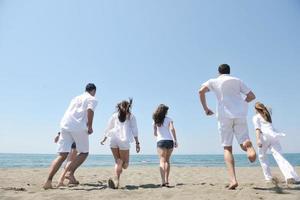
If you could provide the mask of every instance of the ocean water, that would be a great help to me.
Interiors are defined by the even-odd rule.
[[[48,168],[52,161],[56,156],[55,154],[0,154],[0,168]],[[223,158],[223,155],[173,155],[171,159],[172,165],[181,167],[188,166],[211,167],[221,167],[225,166]],[[114,162],[112,155],[90,155],[86,161],[83,165],[85,167],[101,167],[112,166]],[[159,164],[159,160],[157,155],[130,155],[130,165],[141,166],[155,166]],[[250,164],[245,155],[235,155],[236,167],[250,167],[259,166],[259,161]],[[285,158],[294,166],[300,166],[300,153],[293,154],[284,154]],[[277,166],[272,156],[269,154],[269,161],[272,166]]]

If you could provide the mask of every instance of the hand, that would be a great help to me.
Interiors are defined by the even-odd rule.
[[[178,144],[177,141],[174,141],[174,147],[177,148],[178,148]]]
[[[260,149],[262,146],[262,142],[259,138],[259,140],[257,140],[257,145]]]
[[[204,110],[206,111],[205,112],[207,116],[210,116],[214,114],[214,112],[208,108]]]
[[[88,127],[88,134],[92,134],[93,132],[93,128],[92,127]]]
[[[57,143],[59,139],[59,135],[57,135],[54,140],[55,143]]]
[[[138,143],[136,143],[136,152],[139,153],[140,151],[140,144]]]

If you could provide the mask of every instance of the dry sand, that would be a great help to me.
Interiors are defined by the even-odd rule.
[[[145,200],[150,199],[176,199],[180,200],[191,199],[209,199],[214,200],[231,199],[248,200],[252,199],[271,200],[300,200],[300,185],[286,185],[283,181],[282,176],[277,168],[273,169],[274,175],[279,178],[279,185],[267,184],[263,179],[261,168],[257,167],[253,168],[237,168],[237,174],[239,182],[239,186],[236,190],[230,191],[225,188],[227,181],[227,173],[225,168],[185,167],[173,167],[171,170],[170,183],[172,188],[159,188],[160,178],[158,167],[130,167],[122,174],[121,189],[115,190],[107,188],[107,179],[113,175],[112,167],[110,168],[80,168],[77,172],[77,179],[82,183],[75,187],[66,187],[44,191],[41,187],[47,175],[48,169],[0,169],[0,200],[13,200],[17,199],[24,200],[33,200],[56,199],[73,200],[77,199],[81,200],[92,199],[105,199],[109,200],[114,199],[141,199]],[[57,184],[57,175],[54,180],[54,185]],[[298,166],[297,170],[300,175],[300,169]]]

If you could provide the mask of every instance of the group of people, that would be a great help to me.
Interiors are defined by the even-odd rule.
[[[224,149],[224,159],[229,173],[230,181],[228,185],[228,189],[235,189],[238,185],[235,172],[235,164],[232,149],[233,136],[246,153],[250,162],[255,162],[257,156],[249,136],[247,121],[248,104],[256,98],[253,92],[246,85],[243,81],[230,75],[230,66],[227,64],[223,64],[218,67],[219,76],[202,84],[199,93],[200,100],[206,115],[210,116],[215,113],[208,107],[206,100],[206,93],[210,91],[214,92],[218,101],[217,112],[218,128],[220,133],[222,145]],[[58,187],[64,185],[64,180],[68,178],[68,184],[79,184],[74,175],[77,168],[84,162],[88,155],[89,151],[89,134],[93,134],[93,124],[94,112],[97,105],[97,101],[95,97],[96,91],[96,86],[90,82],[86,87],[85,93],[74,98],[71,102],[61,121],[60,126],[61,130],[54,140],[58,145],[58,156],[52,163],[48,177],[42,188],[47,189],[52,188],[52,179],[66,159],[69,159],[59,180]],[[108,186],[114,189],[119,188],[121,172],[129,167],[129,152],[131,143],[135,143],[136,152],[140,153],[140,144],[138,136],[138,131],[136,119],[131,110],[133,101],[129,98],[129,102],[125,100],[117,104],[116,111],[109,120],[104,137],[100,142],[103,146],[109,137],[111,151],[115,161],[115,178],[108,179]],[[282,156],[279,138],[285,135],[275,129],[272,123],[271,110],[258,101],[255,105],[256,114],[253,118],[258,149],[258,157],[261,164],[266,181],[272,181],[273,179],[266,154],[269,149],[271,151],[287,183],[292,184],[296,184],[300,183],[300,178],[290,163]],[[168,115],[168,106],[161,104],[157,108],[153,114],[153,131],[157,141],[157,150],[160,160],[161,187],[169,187],[170,159],[174,148],[178,147],[177,139],[173,121]]]

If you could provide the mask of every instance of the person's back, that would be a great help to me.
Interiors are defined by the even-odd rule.
[[[136,119],[134,115],[132,114],[131,114],[127,116],[125,121],[123,122],[120,121],[118,117],[118,113],[114,113],[112,117],[113,123],[113,129],[109,130],[112,132],[112,137],[116,137],[122,141],[134,142],[134,137],[138,135],[138,131],[136,123]]]
[[[242,96],[242,94],[247,95],[250,91],[250,89],[239,79],[226,74],[221,74],[218,78],[212,79],[209,80],[206,84],[209,89],[215,93],[218,101],[218,117],[221,118],[243,118],[247,116],[247,113],[248,107],[247,103]]]
[[[170,128],[170,124],[172,121],[172,119],[168,117],[165,117],[163,124],[162,124],[159,126],[157,126],[157,141],[166,140],[173,140],[173,138],[171,134]]]
[[[87,110],[90,109],[94,110],[97,104],[97,101],[95,97],[91,95],[87,92],[86,92],[81,95],[77,96],[73,99],[72,100],[61,121],[60,125],[62,130],[71,131],[78,131],[87,130]]]

